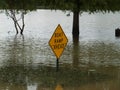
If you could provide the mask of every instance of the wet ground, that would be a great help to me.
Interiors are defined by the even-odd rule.
[[[109,13],[103,14],[101,13],[89,14],[85,12],[80,16],[80,35],[78,43],[72,43],[72,14],[68,10],[67,12],[46,10],[36,10],[38,11],[31,12],[25,15],[25,28],[24,35],[15,35],[15,31],[14,26],[12,20],[3,13],[0,14],[0,72],[0,90],[119,90],[120,88],[120,60],[119,62],[120,56],[120,47],[119,45],[120,39],[115,37],[114,30],[120,26],[119,24],[120,20],[119,18],[120,14],[118,12],[113,14],[114,13]],[[67,46],[64,51],[59,61],[60,65],[58,73],[56,70],[56,58],[48,44],[48,40],[49,41],[55,29],[58,24],[62,24],[61,25],[69,41]],[[69,12],[71,16],[66,16]]]

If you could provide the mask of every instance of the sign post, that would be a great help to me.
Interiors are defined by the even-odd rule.
[[[61,26],[60,25],[59,23],[53,34],[50,40],[49,39],[49,44],[57,59],[56,62],[56,69],[58,72],[59,66],[59,59],[63,52],[67,44],[68,40]]]

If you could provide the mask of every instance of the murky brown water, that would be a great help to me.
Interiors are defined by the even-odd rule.
[[[114,17],[120,16],[119,12],[115,14],[110,13],[104,14],[99,13],[90,15],[84,12],[80,17],[80,31],[81,29],[80,37],[80,41],[77,43],[73,43],[71,34],[72,24],[72,12],[71,16],[67,17],[65,12],[58,11],[42,10],[38,10],[35,12],[31,12],[25,16],[26,26],[24,36],[18,35],[16,36],[12,21],[5,16],[4,14],[0,14],[0,37],[1,35],[0,42],[0,90],[120,90],[120,48],[119,44],[120,40],[114,37],[114,28],[119,27],[118,23],[120,20],[116,20]],[[57,25],[57,24],[61,24],[69,40],[68,44],[59,61],[60,63],[59,72],[56,72],[56,59],[48,44],[48,42]],[[112,18],[113,22],[106,21]]]

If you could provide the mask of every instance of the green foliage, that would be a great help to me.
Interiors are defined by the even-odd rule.
[[[77,11],[75,10],[80,11],[85,11],[90,12],[94,13],[92,12],[96,12],[103,11],[101,12],[112,11],[112,12],[119,11],[120,9],[120,0],[113,0],[115,1],[111,0],[0,0],[0,9],[13,9],[22,10],[20,9],[28,10],[32,10],[40,8],[45,9],[45,8],[54,9],[66,10]]]
[[[11,9],[22,10],[20,9],[25,10],[34,10],[36,6],[35,1],[36,0],[1,0],[0,3],[0,8],[3,9]]]

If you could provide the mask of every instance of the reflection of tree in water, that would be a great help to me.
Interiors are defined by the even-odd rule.
[[[25,50],[24,41],[24,37],[22,37],[22,42],[18,40],[17,35],[16,35],[13,42],[13,48],[11,48],[10,52],[11,50],[11,55],[10,53],[11,57],[11,60],[16,62],[14,63],[17,64],[21,59],[24,63],[25,61]],[[13,58],[13,59],[12,60],[12,58]]]
[[[3,90],[27,90],[27,81],[28,81],[26,73],[27,73],[27,67],[26,69],[27,63],[28,58],[29,60],[29,62],[32,63],[31,58],[32,60],[32,53],[30,52],[31,48],[30,47],[29,51],[28,50],[25,46],[25,39],[23,35],[20,36],[20,37],[16,35],[15,36],[13,40],[11,40],[11,37],[8,41],[9,44],[8,44],[6,48],[5,53],[8,54],[3,62],[4,62],[2,67],[0,69],[1,76],[0,81],[0,85],[1,85],[3,84],[4,85],[5,83],[7,84],[3,87],[3,86],[2,87],[5,88],[5,89],[2,89],[1,88],[1,86],[0,87],[0,89]],[[28,51],[29,53],[27,53]]]
[[[28,64],[27,63],[27,62],[32,63],[32,50],[31,46],[28,46],[28,48],[25,42],[25,39],[23,35],[19,36],[15,35],[15,36],[13,40],[9,40],[8,43],[8,47],[6,47],[6,51],[5,52],[7,53],[6,60],[5,58],[4,64],[8,66],[11,65]]]
[[[73,50],[72,54],[73,58],[73,62],[72,63],[74,68],[78,68],[79,66],[79,53],[80,55],[79,51],[80,47],[79,46],[79,38],[73,38]]]
[[[115,43],[108,43],[100,42],[94,41],[96,42],[90,42],[86,43],[82,42],[80,43],[79,48],[80,49],[79,52],[79,63],[83,63],[81,64],[87,66],[89,65],[92,66],[90,65],[95,66],[102,66],[100,65],[104,66],[108,66],[110,65],[114,66],[118,65],[119,66],[120,51],[118,50],[120,50],[119,46],[114,44]]]
[[[103,82],[106,80],[110,80],[114,78],[117,78],[119,74],[117,73],[119,72],[115,71],[112,69],[109,70],[109,74],[108,73],[107,67],[106,71],[104,65],[102,69],[97,63],[99,69],[97,70],[95,62],[101,62],[102,59],[103,60],[112,61],[114,62],[115,59],[119,59],[119,49],[118,52],[115,48],[117,47],[113,44],[108,44],[97,42],[93,43],[95,44],[85,43],[78,43],[74,42],[74,46],[72,47],[76,49],[75,50],[73,49],[73,58],[69,60],[73,60],[73,62],[72,64],[75,69],[71,68],[71,66],[70,64],[68,68],[64,67],[61,67],[59,72],[55,72],[55,68],[53,67],[47,67],[46,65],[42,67],[43,66],[35,66],[35,67],[31,64],[28,65],[26,61],[31,58],[26,58],[30,56],[31,56],[30,51],[31,48],[26,47],[26,43],[25,38],[20,37],[20,39],[17,35],[11,42],[11,38],[7,41],[9,41],[7,46],[6,44],[6,50],[9,55],[6,58],[4,64],[0,69],[0,73],[1,77],[0,78],[0,82],[8,83],[10,84],[6,87],[10,87],[14,89],[16,84],[21,87],[24,86],[24,89],[22,90],[26,90],[27,85],[36,84],[38,84],[36,86],[38,90],[40,89],[47,88],[52,89],[57,85],[55,84],[59,83],[66,87],[77,87],[91,83],[96,83]],[[85,69],[81,70],[83,69],[79,68],[81,62],[84,64],[85,62],[86,66],[91,67],[88,63],[86,65],[86,62],[89,61],[92,63],[93,63],[95,71],[90,71],[89,75],[88,72],[88,70],[85,66]],[[110,72],[113,71],[112,75]],[[103,63],[105,62],[102,61],[102,62]],[[107,74],[106,72],[107,70]]]
[[[22,42],[19,41],[17,35],[16,35],[13,40],[9,40],[9,44],[6,48],[8,49],[6,51],[8,55],[7,55],[3,65],[0,69],[1,76],[0,81],[1,81],[0,84],[1,85],[2,82],[3,86],[5,83],[5,86],[4,87],[2,86],[3,89],[0,88],[1,90],[6,90],[6,89],[9,90],[27,90],[27,88],[26,81],[27,83],[25,71],[26,70],[23,64],[25,64],[25,53],[24,40],[24,36],[21,36]]]

